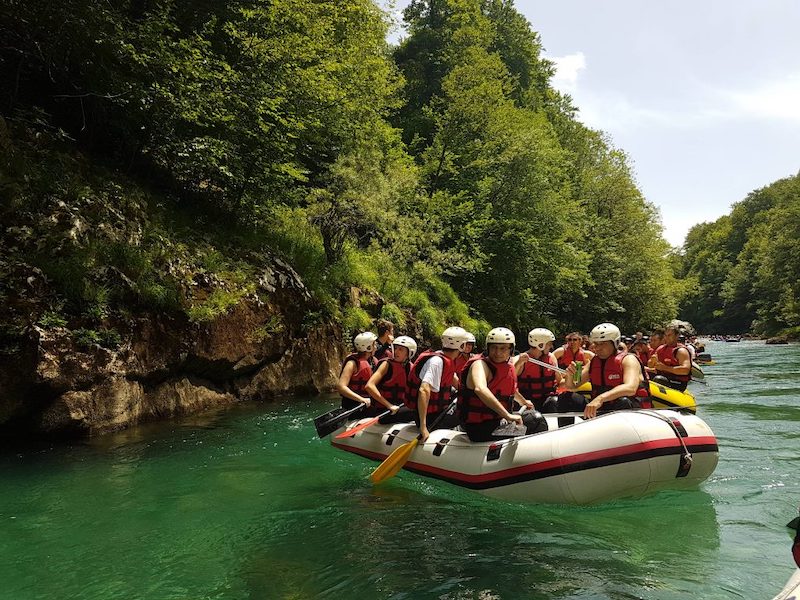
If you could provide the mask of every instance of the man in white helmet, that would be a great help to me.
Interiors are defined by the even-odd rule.
[[[513,331],[503,327],[491,329],[486,338],[486,354],[474,357],[468,362],[464,372],[465,380],[459,395],[458,406],[460,424],[472,442],[490,441],[498,436],[494,432],[504,420],[510,423],[525,424],[527,434],[547,430],[547,423],[540,413],[533,410],[533,404],[519,393],[517,383],[517,375],[511,358],[514,350],[515,338]],[[530,409],[522,415],[513,412],[515,402]]]
[[[467,331],[460,327],[448,327],[441,335],[442,350],[438,351],[429,350],[420,354],[410,370],[408,379],[409,389],[406,399],[406,406],[416,412],[415,421],[420,429],[421,441],[425,441],[429,435],[428,425],[436,420],[449,408],[453,388],[458,385],[454,359],[463,351],[467,338]],[[455,415],[446,415],[438,423],[436,428],[452,428],[458,423]]]
[[[557,359],[551,352],[555,336],[548,328],[534,328],[528,334],[529,349],[525,353],[521,353],[514,359],[520,393],[527,399],[531,401],[537,410],[545,411],[545,404],[552,405],[548,412],[556,412],[556,389],[563,377],[555,371],[531,362],[530,358],[547,363],[558,369]]]
[[[589,337],[595,348],[595,356],[589,365],[584,365],[579,382],[575,382],[576,367],[574,362],[568,366],[565,381],[568,391],[560,395],[558,401],[558,412],[564,412],[583,410],[585,418],[593,418],[600,412],[646,407],[652,407],[649,397],[649,384],[644,368],[636,356],[619,350],[621,335],[619,329],[611,323],[601,323],[592,330]],[[591,399],[588,403],[583,395],[570,392],[589,380],[592,385]],[[559,419],[559,427],[575,421],[572,417]]]
[[[355,351],[345,358],[336,387],[342,398],[341,406],[345,409],[354,408],[362,404],[366,407],[370,407],[370,400],[366,389],[366,385],[372,375],[375,364],[373,358],[377,336],[372,332],[362,332],[355,337],[353,343]]]

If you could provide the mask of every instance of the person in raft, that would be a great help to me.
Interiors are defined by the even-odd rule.
[[[357,335],[353,342],[355,352],[345,357],[336,387],[342,398],[341,405],[343,409],[349,409],[357,407],[360,403],[369,408],[370,404],[369,396],[366,390],[366,385],[373,373],[373,369],[375,364],[373,356],[377,336],[372,332],[365,332]]]
[[[458,378],[455,371],[455,358],[464,350],[468,334],[462,327],[449,327],[442,332],[441,341],[442,349],[438,351],[428,350],[421,353],[409,371],[408,382],[408,391],[406,397],[406,406],[415,413],[415,422],[420,429],[421,441],[426,441],[430,433],[428,426],[436,420],[450,407],[453,388],[458,385]],[[454,415],[446,415],[438,423],[436,428],[452,428],[458,423]]]
[[[649,364],[656,352],[659,346],[663,344],[664,340],[664,331],[661,329],[657,329],[652,332],[648,341],[650,359],[648,360],[648,364]],[[649,375],[652,371],[654,373],[653,369],[648,368],[647,371]]]
[[[394,333],[394,324],[390,321],[383,319],[379,319],[376,324],[378,334],[377,345],[374,355],[376,362],[387,357],[391,357],[392,346]]]
[[[562,369],[566,369],[568,365],[575,361],[582,361],[584,365],[589,363],[595,353],[583,348],[583,337],[578,331],[567,334],[565,344],[554,351],[553,355],[557,360],[558,364]]]
[[[643,366],[647,366],[651,356],[651,353],[647,341],[643,339],[636,340],[635,338],[631,348],[632,353],[634,353],[642,364]]]
[[[414,412],[405,406],[409,366],[417,351],[417,342],[409,336],[399,336],[393,340],[391,356],[380,360],[374,373],[366,384],[366,390],[373,402],[371,408],[364,412],[364,416],[376,416],[390,410],[390,414],[381,416],[380,423],[402,423],[414,421]]]
[[[656,351],[650,362],[649,366],[655,371],[655,376],[651,379],[655,382],[684,392],[691,378],[691,359],[689,351],[683,346],[678,344],[679,334],[679,328],[674,326],[666,326],[664,336],[664,342]]]
[[[596,354],[590,363],[583,366],[579,382],[575,382],[576,366],[574,362],[568,366],[565,376],[565,385],[568,390],[558,396],[557,412],[583,411],[585,418],[594,418],[598,413],[637,408],[651,408],[648,379],[643,366],[635,356],[619,350],[621,334],[619,329],[611,323],[601,323],[591,331],[589,337],[594,346]],[[587,381],[591,381],[592,389],[590,402],[581,394],[573,393],[575,389]],[[559,427],[574,423],[574,417],[559,417]]]
[[[514,360],[515,368],[518,379],[519,390],[522,396],[532,402],[536,410],[543,411],[546,403],[551,404],[557,402],[556,389],[562,378],[561,374],[529,361],[532,358],[558,367],[557,360],[550,351],[556,336],[549,329],[543,328],[534,328],[528,334],[529,349],[524,353],[519,354]],[[549,412],[555,412],[554,408]]]
[[[546,421],[539,411],[530,410],[521,415],[512,412],[514,401],[530,409],[534,408],[533,403],[522,396],[519,392],[517,384],[517,374],[511,358],[514,351],[515,337],[512,331],[503,327],[493,328],[486,336],[486,354],[472,357],[464,370],[465,378],[457,403],[460,425],[472,442],[482,442],[506,436],[496,436],[492,433],[502,424],[502,420],[525,425],[527,434],[548,430]]]
[[[468,360],[474,356],[472,353],[474,349],[476,341],[475,335],[467,331],[467,337],[463,351],[461,351],[454,361],[456,369],[456,373],[461,381],[461,376]]]

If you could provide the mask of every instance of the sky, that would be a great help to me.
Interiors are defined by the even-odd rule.
[[[800,0],[664,0],[516,0],[515,5],[541,37],[545,57],[557,64],[557,73],[551,84],[572,97],[582,123],[609,134],[613,145],[628,153],[643,196],[660,209],[666,240],[679,247],[691,226],[729,213],[732,204],[742,200],[752,191],[800,171]],[[394,9],[399,12],[409,1],[396,0]],[[393,41],[405,34],[395,31]]]

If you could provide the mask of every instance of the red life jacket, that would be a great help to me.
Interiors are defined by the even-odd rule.
[[[549,396],[555,393],[556,387],[555,383],[556,379],[555,372],[528,361],[525,365],[522,372],[518,377],[518,384],[520,393],[527,399],[535,403],[543,401]],[[552,354],[548,353],[543,353],[538,360],[552,364],[556,362],[552,358]]]
[[[400,405],[405,402],[407,391],[407,378],[409,370],[409,363],[400,363],[389,358],[385,358],[378,362],[379,364],[387,362],[387,371],[377,386],[382,396],[393,405]]]
[[[464,353],[459,353],[459,355],[453,360],[455,368],[456,373],[460,378],[468,361],[476,355],[471,354],[467,357],[464,356]]]
[[[347,356],[342,364],[342,368],[340,372],[340,376],[349,361],[354,361],[356,364],[356,368],[351,377],[348,385],[349,389],[362,397],[367,398],[369,396],[365,389],[366,384],[373,373],[373,363],[369,358],[360,357],[358,353],[354,353]],[[343,396],[341,397],[350,403],[355,402],[352,400]]]
[[[570,348],[567,345],[563,346],[564,351],[562,355],[558,360],[558,364],[562,369],[566,369],[572,362],[576,361],[580,361],[586,364],[586,357],[583,351],[583,349],[579,349],[577,353],[573,354]]]
[[[646,352],[636,352],[635,354],[644,367],[645,366],[646,366],[649,361],[651,354],[649,350],[644,351]]]
[[[492,362],[486,357],[479,355],[469,359],[465,371],[467,375],[474,362],[483,361],[488,365],[491,375],[491,379],[488,383],[488,388],[510,413],[513,408],[513,402],[514,394],[517,389],[517,377],[515,369],[511,362],[497,364]],[[490,408],[476,395],[474,390],[466,387],[466,378],[457,402],[460,422],[466,424],[482,423],[486,421],[497,420],[501,418],[495,411]]]
[[[408,376],[408,389],[405,404],[409,409],[416,410],[418,403],[418,393],[422,382],[420,374],[425,363],[435,356],[440,356],[443,361],[443,369],[438,393],[431,390],[427,410],[427,414],[440,412],[449,406],[451,395],[451,388],[455,371],[454,361],[445,356],[443,352],[428,350],[419,355],[410,370]]]
[[[681,365],[677,358],[677,352],[680,346],[676,345],[670,346],[663,344],[656,351],[659,361],[668,366],[673,367]],[[666,377],[668,380],[677,384],[687,384],[691,379],[691,373],[681,375],[657,370],[657,374]]]
[[[625,357],[629,355],[627,352],[618,352],[617,354],[606,359],[600,359],[597,355],[593,358],[590,364],[590,380],[592,387],[591,398],[594,399],[599,395],[623,383],[623,371],[622,362]],[[650,408],[644,405],[650,403],[643,399],[649,398],[649,382],[644,367],[640,364],[640,371],[642,378],[637,388],[635,395],[639,399],[643,407]]]

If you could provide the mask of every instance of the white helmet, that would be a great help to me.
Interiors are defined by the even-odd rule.
[[[462,327],[455,326],[446,328],[441,336],[442,348],[445,349],[461,349],[466,341],[468,333]]]
[[[474,344],[476,343],[476,339],[473,333],[469,332],[467,332],[467,334],[466,343],[470,343]]]
[[[498,327],[489,331],[486,338],[486,344],[502,343],[515,345],[515,335],[510,329],[503,327]]]
[[[541,350],[544,350],[547,343],[555,341],[555,336],[549,329],[543,328],[535,328],[528,333],[528,343],[531,348],[537,348]]]
[[[401,346],[407,348],[409,353],[408,359],[411,360],[415,355],[417,351],[417,344],[415,340],[409,336],[402,335],[394,339],[392,345],[395,346]]]
[[[601,323],[592,329],[589,335],[589,341],[593,343],[605,342],[610,341],[614,343],[615,347],[618,345],[621,337],[621,333],[618,327],[610,323]]]
[[[358,334],[354,339],[353,342],[356,352],[367,352],[373,349],[374,342],[378,339],[375,333],[369,331]]]

